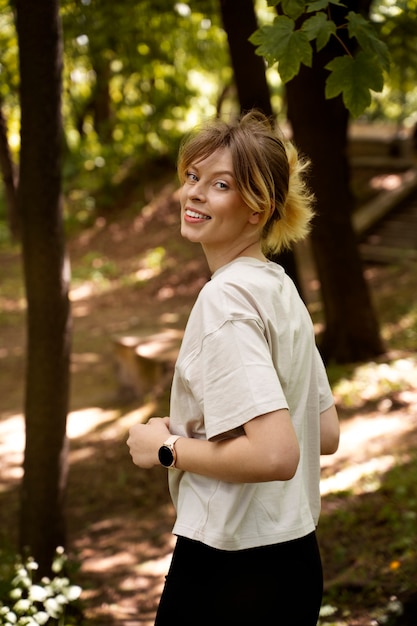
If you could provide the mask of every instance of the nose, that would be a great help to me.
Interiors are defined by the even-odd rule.
[[[205,196],[204,187],[201,182],[202,181],[196,181],[189,189],[188,195],[191,200],[197,201],[199,202],[204,201]]]

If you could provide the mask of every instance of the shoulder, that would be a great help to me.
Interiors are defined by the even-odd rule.
[[[206,283],[200,293],[193,311],[193,319],[197,318],[206,330],[218,327],[226,321],[233,321],[247,319],[254,319],[263,326],[268,319],[285,318],[289,316],[296,305],[295,301],[298,297],[296,289],[291,280],[280,265],[272,262],[264,262],[246,258],[237,260],[225,266],[215,273],[210,281]]]
[[[189,320],[193,324],[199,324],[201,333],[206,334],[220,327],[226,322],[242,319],[259,319],[259,306],[260,302],[259,283],[259,267],[257,272],[245,263],[231,263],[214,274],[211,280],[204,285],[198,297]]]
[[[200,297],[201,303],[207,308],[221,312],[226,316],[232,316],[242,313],[242,307],[245,312],[256,310],[256,303],[259,298],[260,285],[264,280],[261,275],[262,273],[262,268],[253,266],[249,263],[240,262],[230,264],[214,274],[211,280],[204,287],[201,292]]]
[[[271,262],[264,262],[253,259],[246,258],[242,259],[238,259],[220,269],[213,275],[212,279],[205,287],[208,293],[219,293],[224,292],[227,294],[235,291],[243,294],[260,292],[261,293],[266,289],[280,290],[282,286],[288,278],[285,273],[282,267],[275,263]]]

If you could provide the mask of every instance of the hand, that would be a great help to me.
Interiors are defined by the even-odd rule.
[[[130,454],[134,463],[140,467],[147,469],[159,464],[158,453],[159,449],[166,439],[170,436],[169,425],[169,417],[159,418],[161,417],[153,417],[145,424],[137,424],[131,427],[129,432],[129,436],[127,443],[130,449]]]

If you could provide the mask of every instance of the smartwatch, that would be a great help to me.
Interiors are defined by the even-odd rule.
[[[159,449],[158,453],[158,457],[160,462],[162,466],[169,468],[175,468],[176,458],[176,453],[174,445],[176,441],[181,437],[177,435],[173,435],[168,438]]]

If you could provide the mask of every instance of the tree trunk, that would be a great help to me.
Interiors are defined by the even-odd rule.
[[[92,105],[94,120],[94,127],[100,139],[103,144],[109,144],[112,138],[113,126],[110,91],[110,77],[111,73],[108,59],[100,55],[100,51],[91,56],[96,78],[95,88],[93,94]]]
[[[66,259],[63,224],[61,186],[61,146],[62,132],[61,103],[62,41],[58,0],[37,0],[33,2],[17,0],[16,8],[21,86],[21,150],[18,204],[21,220],[24,274],[27,300],[27,354],[25,406],[26,438],[24,461],[24,474],[21,495],[20,532],[21,549],[28,549],[38,563],[40,576],[49,573],[55,547],[65,544],[65,522],[64,507],[67,467],[66,419],[69,391],[70,316],[68,292],[69,266]]]
[[[224,28],[227,34],[231,59],[241,111],[246,111],[252,108],[258,108],[267,116],[273,115],[270,99],[270,95],[265,74],[265,63],[262,57],[255,54],[255,47],[247,40],[258,27],[253,0],[241,0],[237,3],[233,0],[219,0]]]
[[[273,116],[268,85],[265,73],[265,63],[263,58],[255,54],[255,47],[248,40],[258,26],[253,0],[240,0],[238,8],[235,0],[220,0],[221,11],[224,28],[227,34],[235,81],[241,112],[247,111],[255,107],[269,117]],[[294,254],[290,251],[272,256],[271,260],[282,265],[294,281],[301,293],[301,285],[298,274]]]
[[[311,184],[317,199],[317,213],[311,237],[313,251],[320,281],[326,326],[320,345],[323,357],[340,363],[360,361],[375,357],[384,351],[375,314],[364,274],[351,219],[353,200],[350,188],[350,177],[347,148],[348,112],[340,98],[325,100],[325,83],[327,72],[324,67],[334,52],[330,46],[314,56],[312,69],[302,65],[298,75],[287,84],[288,117],[292,126],[295,143],[312,160]]]
[[[7,126],[3,111],[1,94],[0,97],[0,169],[4,184],[6,210],[9,228],[12,238],[16,240],[19,238],[19,226],[17,204],[16,180],[14,164],[11,157],[7,135]]]

